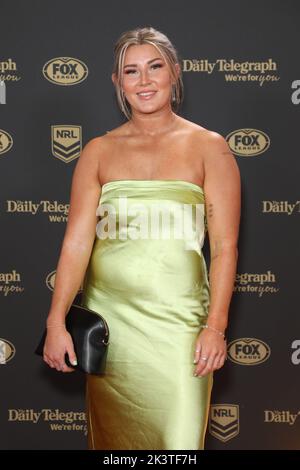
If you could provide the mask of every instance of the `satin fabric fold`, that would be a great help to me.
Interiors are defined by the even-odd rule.
[[[205,200],[203,189],[196,184],[180,180],[118,180],[103,184],[98,210],[99,222],[104,221],[104,207],[113,209],[113,215],[105,219],[115,223],[115,238],[100,239],[98,230],[84,281],[83,301],[86,306],[104,316],[110,328],[110,342],[105,376],[87,375],[86,399],[88,423],[88,441],[89,449],[119,450],[134,449],[156,450],[203,449],[213,378],[212,373],[205,377],[193,377],[195,342],[208,313],[210,293],[206,266],[202,251],[206,231]],[[169,222],[170,230],[184,216],[192,230],[179,239],[167,232],[168,238],[150,238],[152,223],[148,223],[148,237],[133,239],[127,236],[140,227],[136,219],[137,209],[142,217],[138,221],[154,220],[149,216],[159,208]]]

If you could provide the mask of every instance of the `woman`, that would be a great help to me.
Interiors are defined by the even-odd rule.
[[[52,302],[47,321],[48,331],[43,359],[52,367],[63,372],[73,371],[65,364],[64,357],[66,351],[72,361],[76,361],[71,338],[64,326],[65,316],[84,278],[83,300],[85,305],[103,315],[109,324],[110,340],[105,376],[87,376],[88,437],[90,449],[203,449],[214,371],[222,367],[226,358],[225,330],[236,271],[238,234],[240,213],[240,177],[237,165],[224,138],[218,134],[181,117],[175,113],[182,100],[183,90],[180,67],[176,50],[165,35],[150,26],[123,33],[115,46],[115,62],[112,77],[120,107],[128,121],[109,132],[88,142],[79,159],[73,175],[68,223],[59,260]],[[132,235],[137,223],[132,216],[137,204],[141,209],[142,220],[154,209],[163,209],[165,215],[173,215],[172,229],[178,220],[183,206],[191,208],[185,214],[193,229],[188,237],[168,237],[124,237],[125,229]],[[113,208],[119,219],[107,239],[99,225],[104,219],[103,206]],[[208,281],[206,265],[201,250],[207,229],[209,234],[211,261]],[[129,216],[124,226],[120,223],[124,213],[119,203],[126,200]]]

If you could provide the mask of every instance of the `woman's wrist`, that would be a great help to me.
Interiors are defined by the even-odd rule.
[[[63,318],[53,318],[50,316],[49,316],[46,321],[46,328],[49,329],[47,328],[61,327],[65,327],[65,319]]]
[[[46,327],[47,329],[52,328],[62,327],[64,328],[66,327],[65,323],[58,323],[48,324],[47,322]]]
[[[225,329],[223,330],[221,330],[212,326],[207,323],[203,325],[202,324],[202,328],[205,328],[210,330],[214,332],[220,336],[222,336],[225,340]]]
[[[227,327],[228,319],[228,314],[224,312],[224,314],[218,313],[218,314],[211,312],[210,311],[208,315],[206,318],[206,324],[207,324],[211,327],[224,333]]]

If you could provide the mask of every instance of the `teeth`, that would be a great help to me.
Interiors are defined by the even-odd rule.
[[[137,94],[144,96],[148,96],[154,93],[155,92],[141,92]]]

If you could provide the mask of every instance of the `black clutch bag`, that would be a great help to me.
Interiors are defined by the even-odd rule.
[[[65,361],[68,366],[86,373],[96,375],[102,375],[105,371],[109,340],[109,328],[104,318],[99,314],[83,306],[73,303],[70,308],[66,318],[66,328],[72,338],[74,346],[74,350],[77,358],[77,366],[71,365],[67,353],[65,357]],[[43,334],[38,346],[34,352],[38,355],[43,356],[43,350],[47,332],[47,328]]]

